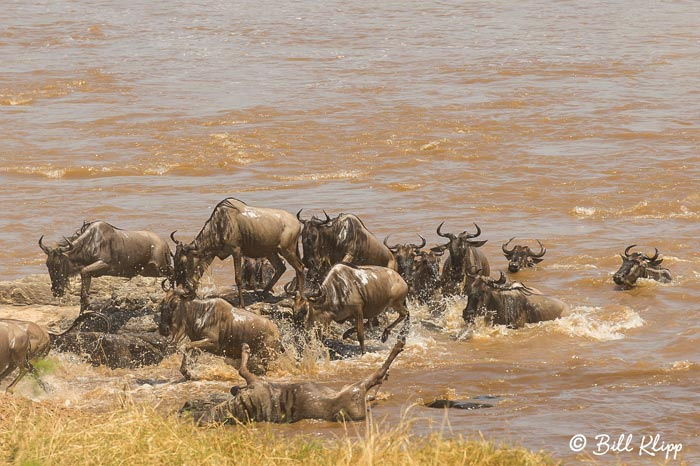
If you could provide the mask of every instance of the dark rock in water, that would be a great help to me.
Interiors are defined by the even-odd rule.
[[[338,340],[327,339],[322,342],[328,349],[331,360],[335,360],[346,359],[354,357],[358,357],[362,356],[360,347],[358,341],[348,343]],[[366,352],[375,352],[383,350],[383,347],[375,346],[366,343]]]
[[[123,333],[117,334],[98,332],[72,332],[59,338],[56,347],[57,351],[67,351],[82,354],[92,365],[106,365],[111,368],[133,368],[148,365],[158,364],[167,356],[174,353],[175,349],[167,339],[154,332]]]
[[[471,402],[467,401],[449,400],[439,399],[441,400],[435,400],[425,405],[426,407],[435,408],[452,408],[469,410],[494,407],[490,404]]]

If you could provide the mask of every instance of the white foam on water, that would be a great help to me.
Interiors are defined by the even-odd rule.
[[[580,306],[573,309],[570,315],[550,322],[551,328],[571,336],[588,338],[599,341],[619,340],[625,337],[624,331],[640,327],[645,324],[644,319],[633,309],[625,307],[611,315],[603,316],[604,309],[599,307]]]

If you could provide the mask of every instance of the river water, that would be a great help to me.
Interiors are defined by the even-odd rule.
[[[73,232],[85,220],[103,219],[125,229],[150,229],[164,236],[176,229],[181,239],[194,236],[219,200],[232,195],[252,205],[298,210],[356,213],[379,238],[392,234],[392,241],[415,241],[417,232],[438,243],[435,229],[442,220],[452,233],[481,226],[492,271],[507,267],[499,246],[513,236],[532,245],[539,238],[549,250],[540,266],[516,278],[568,303],[575,311],[565,319],[519,330],[466,328],[460,318],[462,302],[451,303],[438,333],[417,324],[425,311],[413,306],[414,323],[406,352],[399,358],[383,391],[391,395],[374,409],[374,416],[394,423],[412,402],[448,395],[461,399],[494,396],[492,409],[449,412],[451,432],[513,441],[574,460],[568,439],[580,432],[590,439],[584,452],[591,455],[594,435],[633,434],[635,448],[646,434],[683,445],[684,460],[700,461],[699,366],[700,320],[700,227],[700,86],[700,3],[689,1],[523,1],[281,2],[40,0],[5,4],[0,39],[0,128],[4,137],[0,150],[0,280],[45,272],[38,236],[53,240]],[[621,263],[618,254],[632,243],[651,254],[658,247],[675,279],[664,286],[647,280],[631,291],[618,290],[610,278]],[[337,363],[319,378],[337,383],[354,380],[382,360],[388,346],[357,360]],[[414,428],[421,436],[443,425],[444,412],[414,406],[406,416],[417,418]],[[231,285],[232,264],[227,262],[214,265],[213,282]],[[324,423],[295,424],[294,432],[338,431]],[[595,460],[647,461],[637,451]]]

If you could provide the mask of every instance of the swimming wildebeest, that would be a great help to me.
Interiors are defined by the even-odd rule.
[[[303,324],[308,331],[316,323],[327,324],[333,321],[340,323],[354,320],[356,325],[345,333],[345,338],[356,329],[362,355],[365,351],[364,340],[364,319],[372,319],[389,308],[399,313],[398,318],[384,330],[381,340],[386,341],[391,330],[404,319],[406,319],[404,326],[407,330],[409,322],[409,313],[405,304],[408,286],[398,273],[392,269],[378,266],[357,266],[341,263],[333,266],[325,278],[317,294],[307,296],[299,306],[295,306],[296,323]]]
[[[540,250],[538,253],[534,253],[528,246],[516,245],[510,250],[507,249],[508,244],[514,239],[514,237],[502,245],[502,250],[509,263],[508,268],[509,272],[516,273],[522,268],[531,267],[541,262],[546,251],[546,250],[540,241],[536,240],[540,246]]]
[[[475,222],[476,233],[472,234],[464,231],[458,235],[440,232],[443,222],[437,227],[437,234],[450,240],[445,244],[431,249],[435,251],[449,250],[449,255],[444,264],[441,278],[442,290],[443,294],[453,294],[466,291],[466,287],[471,280],[467,275],[467,271],[474,269],[487,276],[491,273],[487,257],[478,248],[484,245],[488,240],[472,241],[471,238],[477,237],[482,233],[479,227]]]
[[[522,328],[525,324],[555,319],[570,312],[569,306],[561,300],[543,295],[536,289],[527,287],[521,283],[517,282],[507,283],[505,275],[501,272],[498,280],[479,274],[470,274],[472,281],[468,289],[468,302],[463,312],[463,317],[467,323],[473,322],[476,316],[485,315],[486,322],[491,325],[504,325],[514,328]]]
[[[440,277],[439,273],[440,257],[445,251],[438,251],[429,250],[425,251],[417,251],[414,257],[412,286],[411,291],[420,303],[425,303],[433,299],[440,283]]]
[[[367,410],[366,397],[368,390],[382,383],[387,377],[389,367],[404,347],[406,341],[400,337],[381,367],[364,380],[344,387],[338,391],[315,382],[285,383],[274,383],[265,381],[257,377],[247,369],[247,362],[250,349],[245,343],[242,352],[243,356],[239,373],[245,380],[248,385],[242,388],[236,387],[231,388],[232,398],[222,400],[213,406],[195,401],[185,403],[180,412],[190,412],[198,424],[213,422],[235,423],[262,422],[290,423],[305,419],[317,419],[331,421],[356,421],[365,419]]]
[[[659,267],[664,260],[659,255],[658,249],[655,248],[655,252],[654,256],[650,257],[643,253],[639,252],[634,252],[630,254],[630,250],[637,245],[632,245],[627,247],[621,257],[623,262],[619,270],[614,274],[613,279],[616,284],[625,287],[633,287],[639,278],[646,278],[655,280],[664,283],[669,283],[672,279],[669,269]]]
[[[183,370],[186,365],[187,353],[194,349],[203,350],[213,354],[235,359],[241,358],[240,350],[242,342],[248,342],[252,347],[256,357],[263,369],[267,368],[268,363],[276,357],[281,348],[281,343],[279,329],[271,320],[248,311],[235,308],[228,302],[220,298],[208,299],[195,299],[190,295],[186,295],[179,289],[174,289],[167,292],[160,305],[161,317],[158,333],[169,338],[177,345],[186,335],[191,341],[186,345],[183,360]]]
[[[266,257],[277,271],[262,292],[266,295],[274,286],[286,269],[282,257],[295,269],[297,281],[302,291],[304,281],[303,266],[298,254],[297,242],[301,231],[301,225],[293,215],[283,210],[248,206],[242,201],[232,198],[226,198],[218,204],[194,240],[187,245],[174,239],[174,231],[170,236],[176,244],[176,251],[174,256],[175,284],[193,294],[203,273],[215,258],[223,260],[233,255],[235,274],[235,280],[238,288],[239,306],[244,307],[243,295],[242,264],[243,256],[254,258]],[[301,292],[296,299],[301,300]]]
[[[400,244],[398,243],[392,246],[388,245],[388,236],[384,239],[383,244],[393,253],[397,266],[397,270],[401,276],[409,286],[410,290],[412,286],[414,267],[414,258],[417,252],[426,245],[426,240],[420,235],[418,235],[422,241],[420,245],[409,243]]]
[[[70,332],[87,317],[97,315],[104,318],[100,313],[87,312],[78,316],[67,330],[60,333],[54,333],[48,331],[34,322],[15,319],[0,319],[0,381],[18,367],[20,372],[13,382],[8,386],[7,391],[11,392],[12,388],[28,373],[34,373],[34,368],[30,362],[45,357],[55,343],[56,339]],[[8,337],[10,341],[10,353],[5,353],[3,339]]]
[[[58,297],[63,296],[71,276],[81,274],[81,313],[87,308],[89,291],[92,277],[115,276],[132,278],[137,275],[152,277],[172,275],[171,254],[168,244],[154,233],[147,231],[133,231],[121,230],[101,220],[85,224],[70,238],[64,238],[54,247],[45,246],[42,242],[43,236],[39,239],[39,245],[47,256],[46,264],[51,278],[53,296]]]
[[[320,278],[325,276],[332,266],[338,263],[350,263],[356,265],[373,265],[387,267],[396,271],[396,261],[391,251],[367,229],[362,221],[356,216],[352,214],[341,214],[332,220],[327,214],[325,221],[314,217],[309,220],[301,219],[301,210],[297,214],[297,218],[305,225],[302,233],[303,261],[310,272]]]

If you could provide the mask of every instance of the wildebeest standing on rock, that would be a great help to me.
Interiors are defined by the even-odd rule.
[[[55,297],[63,296],[71,276],[81,274],[81,313],[87,308],[91,277],[114,276],[132,278],[137,275],[151,277],[172,276],[171,253],[168,244],[154,233],[147,231],[132,231],[122,230],[102,221],[86,223],[72,237],[63,239],[54,247],[43,245],[43,235],[39,240],[40,247],[47,255],[46,264],[52,281],[52,291]]]
[[[498,281],[484,275],[470,274],[472,281],[468,290],[468,302],[463,312],[463,317],[467,323],[473,322],[476,316],[484,315],[488,324],[503,325],[514,328],[521,328],[527,323],[534,323],[542,321],[553,320],[569,313],[570,309],[568,305],[559,299],[544,295],[534,288],[530,288],[518,282],[507,283],[505,275],[501,272]]]
[[[338,391],[313,382],[289,383],[273,383],[262,380],[249,372],[246,365],[250,350],[245,344],[242,352],[243,356],[239,374],[246,380],[247,386],[242,388],[234,387],[230,390],[234,398],[221,400],[216,404],[194,401],[187,402],[180,412],[191,413],[198,424],[217,422],[233,423],[262,422],[290,423],[305,419],[317,419],[331,421],[356,421],[365,419],[367,410],[366,395],[368,390],[382,383],[387,377],[388,370],[393,361],[402,351],[406,341],[399,338],[382,367],[363,380],[347,386]]]
[[[387,267],[397,271],[396,261],[391,251],[367,229],[361,219],[355,215],[342,213],[332,220],[326,213],[326,219],[322,220],[313,217],[309,220],[302,219],[301,210],[296,214],[299,221],[303,223],[302,241],[304,265],[308,268],[311,274],[319,278],[324,277],[333,265],[340,263],[348,263],[356,265],[373,265]]]
[[[507,249],[508,244],[514,239],[514,237],[502,245],[502,251],[509,262],[508,269],[510,273],[515,273],[524,268],[529,267],[533,267],[542,261],[546,250],[540,241],[537,240],[541,250],[537,253],[534,253],[528,246],[516,245],[511,249]]]
[[[314,323],[328,324],[332,321],[339,323],[355,320],[355,327],[345,333],[344,338],[356,329],[362,355],[365,351],[364,338],[364,319],[372,319],[389,308],[399,313],[398,318],[385,329],[381,338],[385,342],[391,330],[404,319],[406,331],[409,323],[409,314],[405,303],[408,290],[407,284],[395,270],[384,267],[376,266],[357,266],[346,264],[336,264],[329,272],[323,282],[317,295],[309,295],[300,306],[295,306],[296,321],[304,324],[307,330],[313,327]]]
[[[398,243],[392,246],[388,245],[388,236],[384,239],[383,244],[393,253],[397,266],[397,270],[401,276],[407,283],[410,290],[412,286],[414,267],[414,259],[419,250],[426,245],[426,240],[420,235],[418,235],[422,241],[420,245],[409,243],[400,244]]]
[[[279,329],[271,320],[243,309],[237,309],[221,298],[207,299],[195,299],[182,293],[178,288],[167,292],[160,305],[161,317],[159,328],[160,335],[171,338],[175,345],[186,336],[191,340],[185,347],[186,352],[197,349],[234,359],[241,358],[240,348],[243,341],[250,344],[262,369],[266,370],[268,365],[282,349]],[[183,375],[187,376],[187,352],[183,357]]]
[[[477,237],[482,233],[478,225],[474,224],[477,231],[473,235],[465,230],[458,235],[440,232],[443,222],[437,227],[437,234],[451,240],[445,244],[431,249],[435,251],[449,250],[449,255],[444,264],[441,279],[443,294],[448,295],[465,291],[471,280],[466,273],[473,269],[486,276],[490,275],[490,268],[486,256],[478,248],[484,245],[488,240],[474,241],[470,239]]]
[[[223,260],[233,255],[235,274],[235,279],[238,289],[239,305],[244,308],[242,272],[242,256],[253,258],[266,257],[275,268],[275,274],[263,290],[264,295],[270,291],[285,271],[284,259],[296,270],[296,278],[302,291],[304,282],[303,265],[299,257],[297,244],[301,229],[301,225],[292,214],[283,210],[248,206],[242,201],[228,197],[216,205],[210,217],[192,242],[187,244],[177,241],[172,232],[171,237],[177,246],[174,257],[175,283],[190,293],[195,292],[201,276],[215,258]],[[301,292],[296,299],[301,300]]]
[[[614,274],[613,279],[616,284],[625,287],[633,287],[639,278],[646,278],[655,280],[664,283],[669,283],[672,279],[669,269],[659,267],[663,261],[659,254],[658,249],[655,249],[655,253],[652,257],[640,252],[629,253],[636,245],[632,245],[627,247],[621,257],[623,262],[619,270]]]

